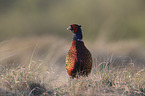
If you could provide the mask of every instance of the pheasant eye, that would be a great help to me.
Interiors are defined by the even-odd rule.
[[[73,26],[74,29],[78,27],[77,26]]]

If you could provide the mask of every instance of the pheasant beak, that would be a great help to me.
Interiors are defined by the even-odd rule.
[[[72,30],[71,26],[70,26],[66,29],[68,30]]]

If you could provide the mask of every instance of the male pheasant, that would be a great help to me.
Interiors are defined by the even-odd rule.
[[[73,40],[72,38],[71,46],[66,57],[66,69],[70,78],[78,78],[80,76],[88,76],[90,74],[92,67],[92,58],[91,54],[87,48],[86,48],[82,39],[83,36],[82,35],[81,25],[73,24],[71,25],[67,28],[67,29],[72,31],[73,35]]]

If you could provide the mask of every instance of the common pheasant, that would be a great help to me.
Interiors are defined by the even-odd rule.
[[[78,78],[80,76],[88,76],[90,74],[92,67],[92,57],[90,51],[86,48],[82,39],[83,38],[82,34],[81,25],[73,24],[71,25],[67,28],[67,30],[71,30],[73,34],[73,40],[72,38],[71,46],[66,57],[66,69],[70,78]]]

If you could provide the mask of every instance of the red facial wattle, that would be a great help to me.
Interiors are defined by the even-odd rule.
[[[78,30],[78,26],[74,25],[70,26],[72,27],[72,30],[75,34]]]

